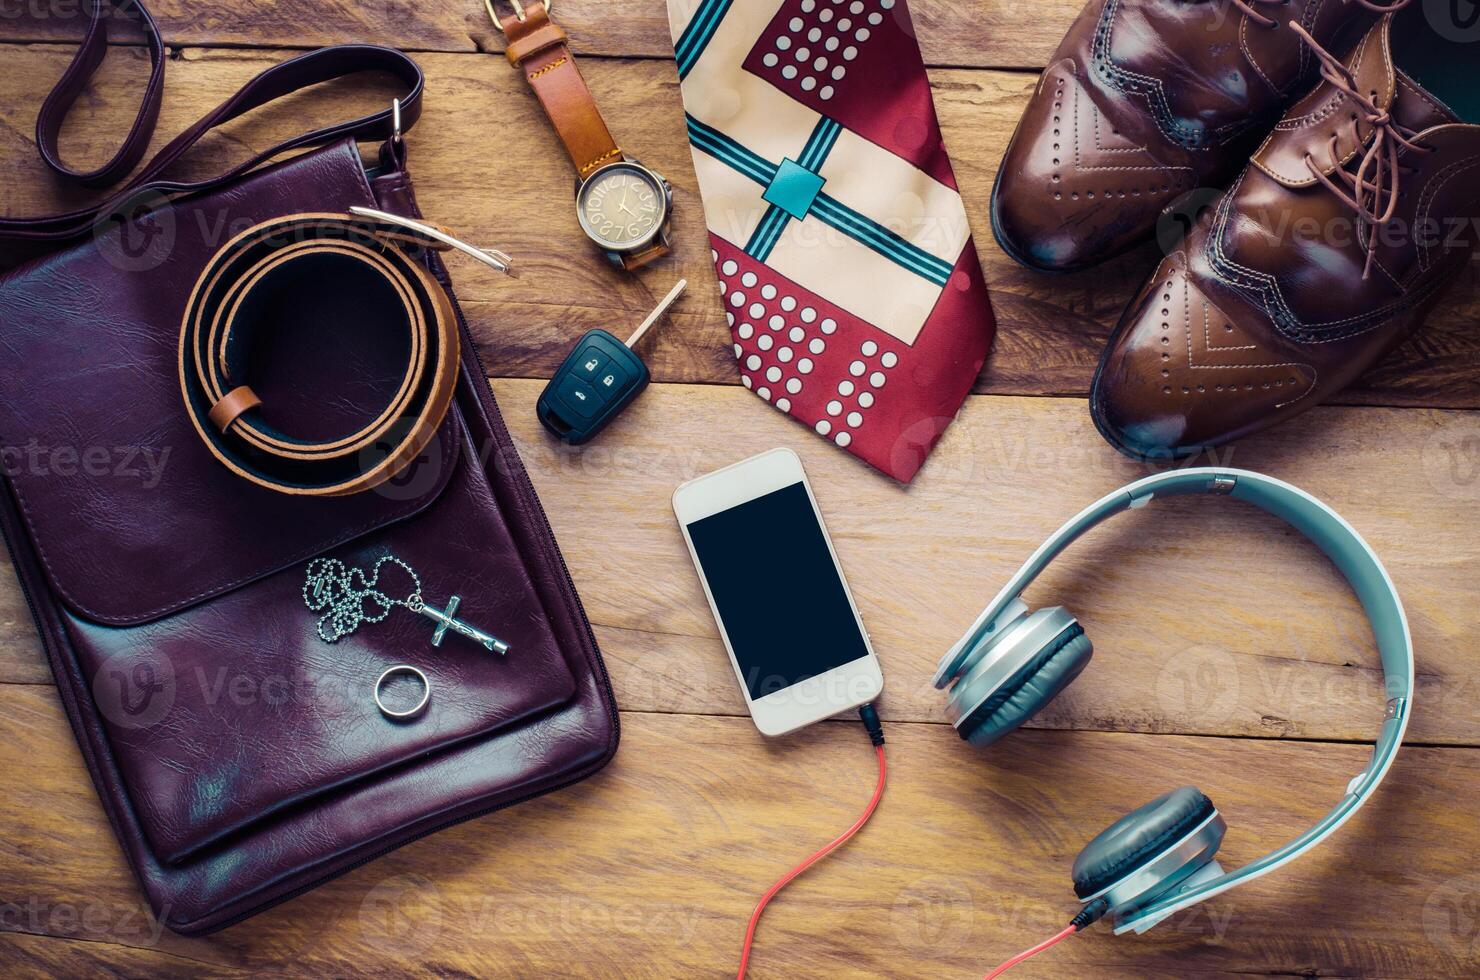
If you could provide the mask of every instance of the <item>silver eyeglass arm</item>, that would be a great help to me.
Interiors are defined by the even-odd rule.
[[[464,253],[504,274],[517,278],[519,274],[513,267],[510,255],[496,249],[478,247],[465,242],[443,230],[427,223],[385,211],[362,206],[351,206],[348,210],[351,215],[378,224],[392,225],[406,230],[418,236]]]

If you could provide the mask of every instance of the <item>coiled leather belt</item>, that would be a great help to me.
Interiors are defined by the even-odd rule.
[[[353,214],[297,214],[264,222],[237,236],[220,249],[198,278],[184,314],[179,349],[179,370],[186,408],[198,433],[215,457],[245,480],[289,494],[339,496],[371,489],[396,475],[418,457],[438,429],[450,405],[458,376],[460,349],[457,322],[448,295],[412,252],[424,248],[457,247],[506,272],[508,257],[467,246],[434,227],[358,207]],[[249,385],[248,338],[261,324],[263,305],[252,300],[297,273],[313,277],[325,290],[365,281],[363,275],[344,278],[324,274],[346,261],[384,281],[394,299],[391,311],[376,310],[404,323],[409,354],[403,375],[388,402],[360,429],[325,442],[307,441],[277,430],[264,419],[262,401]]]

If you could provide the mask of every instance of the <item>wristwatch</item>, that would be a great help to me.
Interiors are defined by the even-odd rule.
[[[576,169],[576,215],[583,231],[605,252],[612,265],[631,272],[668,253],[672,198],[671,186],[661,175],[624,155],[612,137],[573,58],[565,32],[549,18],[550,0],[525,4],[518,0],[507,0],[513,13],[501,18],[495,8],[495,0],[484,0],[490,17],[507,39],[506,58],[524,75],[554,125]]]

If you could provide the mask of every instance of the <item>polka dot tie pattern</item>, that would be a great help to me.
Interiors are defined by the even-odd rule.
[[[721,291],[742,383],[769,404],[899,481],[911,481],[967,395],[991,347],[995,326],[985,283],[940,132],[906,0],[671,0],[669,10],[692,147]]]
[[[888,412],[888,403],[880,404],[887,386],[901,364],[901,343],[880,340],[877,329],[779,276],[729,246],[723,254],[715,250],[714,257],[744,385],[760,397],[846,449],[857,439],[869,439],[868,421]],[[874,427],[882,431],[891,427],[885,421]]]

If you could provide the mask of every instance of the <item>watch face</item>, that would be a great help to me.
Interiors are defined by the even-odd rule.
[[[666,192],[656,175],[642,167],[631,163],[610,164],[597,171],[581,185],[577,200],[579,220],[586,233],[602,247],[615,251],[630,251],[645,245],[658,235],[666,217],[667,205]]]

